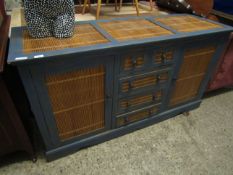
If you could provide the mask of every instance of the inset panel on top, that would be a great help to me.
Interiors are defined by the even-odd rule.
[[[179,32],[192,32],[204,30],[209,30],[217,28],[222,28],[222,26],[203,20],[190,16],[166,16],[168,17],[159,18],[155,18],[156,21],[160,22],[165,25],[170,27],[173,29],[174,29]]]
[[[80,25],[76,25],[75,29],[74,34],[71,38],[59,39],[53,37],[43,38],[31,38],[27,30],[26,29],[23,33],[23,52],[27,54],[29,53],[50,51],[59,50],[67,48],[75,48],[83,46],[88,46],[92,45],[105,43],[110,42],[100,33],[90,24],[78,24]]]
[[[130,20],[120,21],[98,22],[98,25],[102,28],[108,33],[115,39],[119,41],[124,41],[128,40],[141,39],[154,37],[159,36],[170,35],[174,34],[172,32],[161,27],[147,20],[143,19],[128,19]]]

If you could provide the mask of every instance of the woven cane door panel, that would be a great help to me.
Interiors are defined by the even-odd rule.
[[[179,72],[178,78],[176,82],[175,89],[174,89],[170,103],[170,106],[172,106],[189,100],[196,97],[198,95],[199,89],[204,78],[210,62],[215,52],[216,48],[213,46],[209,46],[207,47],[191,49],[187,49],[184,54],[184,59]]]
[[[203,20],[199,19],[195,17],[189,16],[169,16],[171,17],[161,18],[156,18],[155,20],[160,22],[165,25],[170,27],[173,29],[174,29],[179,32],[193,32],[205,30],[209,30],[218,28],[222,28],[222,26]]]
[[[62,74],[52,75],[46,77],[46,83],[51,103],[54,116],[59,134],[60,139],[63,140],[89,133],[105,127],[105,97],[104,93],[105,83],[105,71],[104,66],[98,66],[100,67],[87,68],[72,72]]]

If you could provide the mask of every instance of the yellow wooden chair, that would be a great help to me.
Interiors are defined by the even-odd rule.
[[[99,19],[101,6],[102,2],[102,0],[97,0],[97,8],[96,15],[96,19]],[[83,9],[82,10],[82,14],[86,13],[85,12],[85,10],[88,2],[89,9],[91,7],[90,0],[84,0]],[[115,0],[115,11],[118,11],[118,5],[117,0]]]
[[[101,6],[102,2],[102,0],[98,0],[97,3],[96,19],[99,19]],[[88,3],[89,8],[91,7],[90,0],[84,0],[84,6],[83,4],[82,14],[86,13],[85,12],[85,10]],[[115,11],[120,11],[120,10],[122,6],[123,0],[120,0],[119,6],[119,10],[118,8],[118,4],[117,0],[115,0]],[[139,14],[139,9],[138,0],[133,0],[133,4],[135,5],[136,9],[137,16],[139,16],[140,12]],[[152,11],[153,8],[153,4],[152,0],[150,0],[150,5]],[[108,3],[108,0],[107,1],[106,3]]]
[[[139,17],[139,11],[138,4],[138,0],[133,0],[133,5],[137,6],[136,7],[137,14]],[[151,9],[150,9],[152,12],[153,8],[153,4],[152,0],[149,0]],[[123,0],[120,0],[119,8],[119,12],[122,6]]]

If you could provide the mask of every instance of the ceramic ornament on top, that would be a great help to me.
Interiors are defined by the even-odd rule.
[[[52,36],[59,38],[65,38],[70,37],[73,35],[74,31],[75,19],[74,4],[73,0],[24,0],[24,4],[25,18],[29,32],[29,33],[32,37],[39,38],[47,37]]]

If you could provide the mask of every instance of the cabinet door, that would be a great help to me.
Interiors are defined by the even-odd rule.
[[[215,53],[217,48],[215,44],[208,44],[204,45],[198,44],[200,46],[194,46],[190,45],[184,49],[183,53],[183,57],[181,61],[181,64],[171,97],[169,105],[174,106],[196,98],[199,94],[199,90],[205,78],[210,64]]]
[[[56,144],[65,143],[86,137],[106,130],[110,128],[111,124],[112,89],[112,73],[113,69],[112,65],[113,59],[110,58],[106,59],[97,59],[93,58],[92,60],[87,59],[82,61],[77,61],[63,62],[52,64],[45,64],[41,66],[32,67],[31,70],[41,106],[48,129],[51,140]],[[41,120],[42,120],[41,116],[35,116]]]

